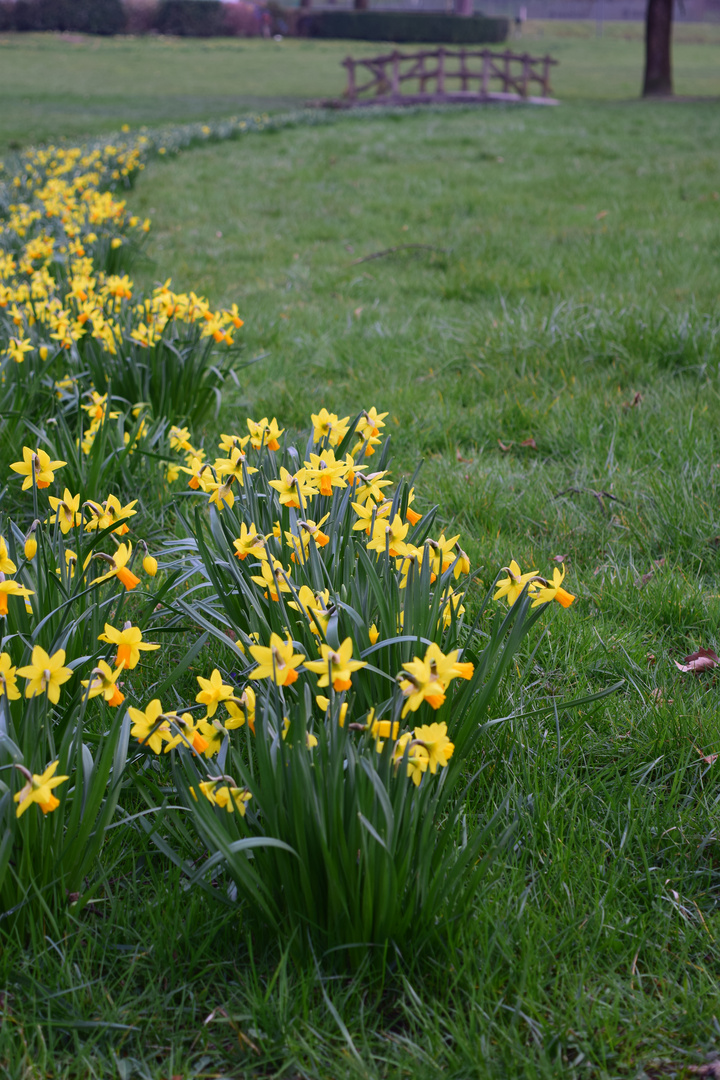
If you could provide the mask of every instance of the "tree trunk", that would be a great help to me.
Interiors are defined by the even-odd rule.
[[[646,58],[643,96],[663,96],[672,95],[671,50],[672,18],[673,0],[648,0],[646,19]]]

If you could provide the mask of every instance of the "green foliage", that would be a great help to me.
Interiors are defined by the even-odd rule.
[[[156,23],[159,33],[202,38],[222,35],[225,27],[223,4],[218,0],[160,0]]]
[[[13,8],[11,25],[6,28],[21,31],[54,31],[106,35],[114,35],[125,31],[126,17],[121,0],[16,0]]]
[[[297,23],[299,32],[311,37],[341,40],[354,39],[365,41],[385,41],[401,43],[440,43],[463,44],[498,43],[506,41],[509,29],[509,19],[480,16],[463,17],[445,14],[428,14],[409,11],[380,11],[326,10],[302,16]]]

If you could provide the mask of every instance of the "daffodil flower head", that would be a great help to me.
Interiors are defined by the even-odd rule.
[[[576,598],[561,586],[565,576],[565,567],[560,570],[557,566],[553,572],[553,581],[543,585],[539,585],[533,595],[536,597],[531,606],[534,608],[546,603],[556,600],[565,608],[569,607]]]
[[[352,659],[353,645],[352,639],[348,636],[336,651],[325,643],[321,644],[320,649],[322,659],[313,661],[305,661],[305,668],[319,675],[318,687],[323,688],[331,684],[336,692],[340,692],[351,689],[351,677],[352,673],[366,666],[367,662]]]
[[[533,570],[523,574],[514,558],[506,569],[509,576],[497,582],[497,590],[493,598],[496,601],[503,598],[507,600],[508,606],[512,607],[522,593],[527,583],[537,577],[537,572]]]
[[[66,652],[62,649],[58,650],[51,656],[37,644],[33,649],[30,664],[18,669],[17,674],[28,680],[24,695],[29,698],[45,694],[52,703],[57,704],[59,700],[60,688],[64,683],[70,679],[73,673],[71,668],[65,666]]]
[[[48,454],[43,450],[38,448],[34,451],[30,448],[23,446],[23,461],[10,464],[11,469],[24,477],[22,490],[27,490],[35,484],[38,489],[47,488],[54,479],[54,474],[56,470],[66,465],[66,461],[56,460],[51,460]]]
[[[272,632],[269,646],[253,645],[249,650],[257,665],[250,673],[250,677],[254,680],[269,678],[280,686],[288,686],[297,680],[298,676],[297,668],[305,661],[304,655],[295,653],[293,643],[290,637],[285,641],[276,634]]]
[[[19,818],[29,807],[33,803],[37,803],[44,815],[51,812],[59,806],[59,800],[52,792],[54,788],[66,781],[70,777],[55,775],[59,762],[57,760],[48,766],[42,774],[31,774],[21,766],[16,766],[27,777],[27,783],[13,797],[14,801],[19,804],[16,811],[16,817]]]

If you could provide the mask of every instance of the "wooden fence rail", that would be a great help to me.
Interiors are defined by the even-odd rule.
[[[347,88],[343,99],[329,104],[348,107],[373,104],[382,105],[481,101],[526,101],[538,104],[557,104],[550,96],[550,68],[559,62],[548,56],[541,57],[489,50],[448,49],[440,47],[408,54],[397,51],[373,58],[357,59],[348,57],[341,63],[347,70]],[[540,92],[536,95],[531,94],[532,84],[537,84]],[[492,89],[490,83],[500,83],[501,89]],[[409,88],[410,83],[418,84],[414,91]]]

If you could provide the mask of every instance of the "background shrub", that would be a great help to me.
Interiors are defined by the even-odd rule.
[[[506,40],[509,28],[509,19],[478,16],[468,18],[442,14],[424,14],[396,11],[321,11],[301,17],[298,22],[299,33],[312,37],[339,39],[357,39],[371,41],[389,41],[401,43],[440,43],[463,44],[496,43]]]
[[[158,0],[124,0],[124,7],[126,23],[125,30],[128,34],[141,35],[155,30],[157,26],[158,8]]]
[[[123,32],[127,23],[121,0],[18,0],[14,7],[14,28],[19,31],[53,31],[86,33],[104,35],[111,35]]]
[[[161,0],[158,11],[157,28],[160,33],[181,36],[201,37],[222,36],[224,32],[224,5],[218,0]]]

